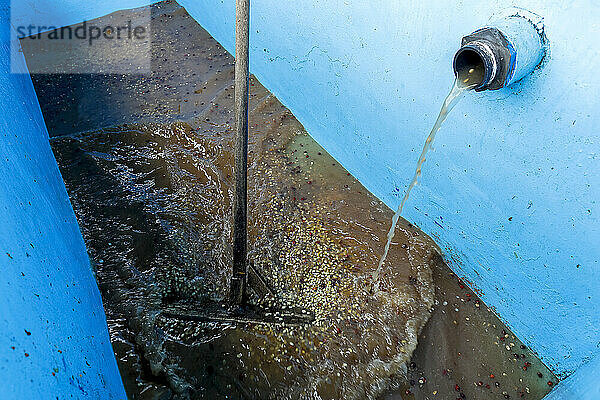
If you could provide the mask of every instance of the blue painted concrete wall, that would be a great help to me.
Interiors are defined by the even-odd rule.
[[[22,58],[16,67],[26,74],[9,74],[8,9],[0,6],[0,274],[0,395],[0,399],[126,399],[110,342],[103,308],[82,238],[62,180],[48,142],[48,135],[31,81]]]
[[[600,380],[597,378],[600,371],[600,357],[596,357],[579,367],[576,372],[563,381],[548,395],[544,397],[544,400],[596,400],[600,399]]]
[[[412,0],[374,2],[341,0],[286,2],[271,0],[253,0],[251,15],[251,71],[298,116],[311,135],[376,195],[394,209],[410,179],[425,138],[452,83],[451,61],[462,36],[484,25],[493,14],[510,6],[520,6],[544,16],[551,50],[545,67],[509,89],[469,95],[457,106],[438,135],[435,152],[428,156],[421,183],[413,192],[403,215],[437,240],[452,268],[471,282],[474,287],[523,340],[528,343],[555,372],[567,375],[592,356],[600,342],[600,295],[597,287],[600,277],[599,179],[600,109],[600,51],[596,43],[600,35],[600,4],[596,1],[537,0],[469,2],[450,0],[431,2]],[[234,1],[182,0],[181,4],[228,50],[233,53],[234,23]]]

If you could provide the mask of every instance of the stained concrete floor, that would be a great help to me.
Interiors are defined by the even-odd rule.
[[[41,74],[32,76],[49,132],[52,137],[70,135],[124,124],[188,122],[195,130],[218,130],[225,128],[216,121],[225,119],[232,112],[216,103],[217,90],[232,96],[233,58],[218,44],[174,2],[161,2],[152,7],[151,73],[145,75],[101,74]],[[545,367],[478,298],[438,257],[430,263],[435,291],[435,304],[428,322],[420,333],[417,347],[408,365],[407,380],[397,376],[396,389],[380,396],[387,399],[492,399],[515,398],[541,399],[557,380]],[[125,316],[109,315],[112,320],[111,334],[128,393],[131,398],[171,398],[177,396],[164,375],[157,374],[145,360],[144,349],[136,342],[135,331],[126,328],[127,322]],[[394,247],[409,248],[409,239],[423,234],[405,221],[400,222],[405,234],[398,238]],[[28,41],[22,40],[28,64],[49,62]],[[304,144],[314,153],[325,152],[306,135]],[[70,63],[85,63],[91,55],[79,56],[68,57]],[[365,189],[352,179],[346,184],[359,193]],[[106,304],[111,283],[106,282],[101,287]],[[386,220],[391,217],[391,210],[381,206]],[[387,230],[382,226],[381,232],[372,233],[382,239]],[[91,252],[91,259],[98,262],[98,253]],[[253,81],[255,98],[259,82]],[[103,52],[94,56],[105,57],[111,52]]]

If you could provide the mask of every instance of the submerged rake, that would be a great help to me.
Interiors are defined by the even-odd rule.
[[[248,304],[247,291],[249,287],[260,296],[269,294],[274,298],[278,297],[254,267],[248,264],[247,255],[247,175],[248,125],[249,75],[249,14],[250,0],[236,0],[236,26],[235,89],[235,187],[233,207],[234,228],[233,233],[233,272],[230,284],[229,304],[215,303],[203,306],[201,310],[189,310],[189,305],[171,305],[163,308],[161,314],[167,317],[190,321],[213,322],[262,323],[276,323],[292,325],[308,324],[314,322],[314,315],[305,310],[282,311],[268,312],[264,309]]]

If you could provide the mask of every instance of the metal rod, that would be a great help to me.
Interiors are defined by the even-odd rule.
[[[250,0],[236,0],[236,28],[235,33],[236,45],[235,68],[235,190],[233,208],[234,217],[233,240],[233,274],[231,283],[230,302],[235,305],[241,305],[245,302],[247,281],[247,159],[248,137],[248,109],[249,87],[249,20]]]

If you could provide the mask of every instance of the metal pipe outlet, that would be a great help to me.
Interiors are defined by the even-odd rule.
[[[460,83],[467,86],[474,86],[475,91],[490,90],[496,90],[512,84],[532,72],[541,62],[546,52],[546,42],[543,29],[543,19],[537,15],[521,9],[512,9],[510,13],[493,21],[489,26],[480,29],[462,38],[462,45],[455,55],[453,64],[454,72]]]

